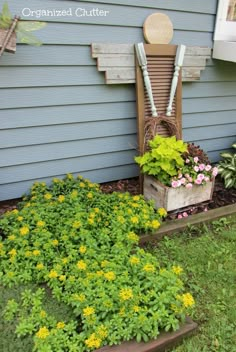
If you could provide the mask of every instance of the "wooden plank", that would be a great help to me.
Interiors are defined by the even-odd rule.
[[[115,346],[109,346],[103,347],[94,351],[97,352],[154,352],[163,352],[167,350],[167,348],[173,347],[179,343],[182,339],[192,334],[197,328],[197,324],[193,322],[190,318],[187,318],[185,324],[181,325],[180,329],[176,331],[172,332],[161,332],[157,339],[146,342],[142,342],[138,343],[134,340],[122,343],[121,345]]]
[[[187,206],[194,205],[210,200],[212,197],[213,189],[214,185],[214,181],[208,182],[204,185],[200,187],[194,184],[190,191],[184,187],[172,188],[174,187],[168,187],[164,185],[158,181],[152,176],[144,175],[144,195],[145,199],[154,201],[155,207],[156,209],[161,208],[165,208],[167,212],[171,211],[186,207]]]
[[[110,68],[113,67],[129,67],[134,68],[135,63],[134,62],[134,55],[128,55],[116,54],[112,56],[110,54],[109,57],[104,57],[99,56],[97,59],[98,70],[101,71],[105,71]]]
[[[106,75],[106,84],[129,83],[135,83],[134,74],[130,71],[133,69],[134,61],[133,57],[131,58],[134,49],[133,46],[128,46],[124,44],[96,44],[92,44],[92,56],[97,58],[98,71],[110,71]],[[200,79],[201,70],[205,68],[207,59],[211,50],[210,48],[194,47],[187,47],[187,54],[185,57],[182,70],[182,75],[183,81],[194,81]],[[149,72],[153,72],[152,63],[156,63],[157,58],[155,56],[152,58],[153,53],[155,53],[155,45],[152,50],[150,47],[150,61],[148,67]],[[171,49],[171,45],[159,45],[165,56],[172,55],[173,49]],[[158,62],[158,66],[153,70],[160,70],[165,68],[168,64],[168,60],[166,57],[165,60],[159,59]],[[129,72],[125,71],[119,71],[123,68],[129,66]]]
[[[201,70],[197,68],[198,69],[194,68],[191,68],[187,67],[189,68],[184,68],[182,72],[183,81],[184,80],[189,81],[200,80],[200,78]]]
[[[93,58],[97,58],[100,54],[119,54],[134,55],[134,44],[107,44],[101,43],[103,44],[97,43],[93,43],[91,44],[92,56]]]
[[[210,58],[212,53],[212,49],[209,47],[203,47],[195,46],[197,47],[191,46],[187,46],[186,49],[185,55],[188,56],[203,56],[207,58]]]
[[[185,56],[184,59],[183,63],[183,67],[191,66],[192,67],[197,67],[199,66],[203,68],[206,66],[206,60],[207,58],[203,56]]]
[[[192,226],[197,226],[203,223],[207,223],[220,218],[236,214],[236,204],[226,206],[210,210],[206,212],[202,212],[198,214],[192,215],[187,218],[169,221],[163,223],[157,233],[153,234],[141,235],[139,244],[142,245],[151,241],[160,241],[164,236],[168,236],[172,234],[184,231],[187,227]]]
[[[119,79],[115,79],[111,78],[113,79],[106,78],[106,84],[113,84],[111,85],[118,84],[135,84],[135,79],[125,79],[121,78]]]
[[[126,79],[129,80],[133,80],[135,83],[135,72],[133,68],[132,69],[128,68],[119,68],[114,70],[110,69],[107,70],[105,76],[107,81],[108,80],[114,79],[117,80],[122,80]]]

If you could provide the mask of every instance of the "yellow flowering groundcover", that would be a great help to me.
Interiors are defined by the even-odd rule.
[[[161,267],[155,256],[138,247],[139,234],[156,231],[166,213],[164,209],[155,210],[151,203],[145,202],[142,196],[132,196],[127,193],[103,194],[97,185],[79,176],[76,180],[72,175],[68,175],[64,180],[54,179],[52,185],[48,186],[44,183],[36,183],[32,186],[30,194],[24,198],[18,209],[7,213],[0,220],[0,228],[4,235],[0,240],[0,284],[7,286],[20,285],[28,282],[47,285],[56,299],[73,308],[75,319],[67,321],[58,321],[43,308],[44,289],[40,288],[34,291],[24,290],[20,301],[9,300],[4,313],[6,320],[17,319],[16,333],[20,337],[32,334],[34,342],[34,351],[43,352],[85,352],[92,351],[106,345],[118,344],[134,338],[138,341],[156,338],[161,330],[178,329],[179,325],[194,304],[194,300],[190,293],[185,291],[181,277],[183,269],[178,266]]]

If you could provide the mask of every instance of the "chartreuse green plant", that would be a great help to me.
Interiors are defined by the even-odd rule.
[[[151,203],[146,203],[142,196],[132,196],[127,193],[103,194],[97,185],[81,177],[74,179],[72,175],[68,175],[64,180],[54,179],[52,185],[48,186],[44,183],[34,183],[29,196],[25,197],[19,208],[7,213],[0,221],[0,227],[4,235],[0,242],[0,284],[9,287],[25,284],[43,285],[50,288],[53,297],[73,310],[74,318],[59,319],[45,308],[45,294],[44,289],[25,290],[18,299],[8,301],[4,311],[5,320],[16,320],[16,332],[19,337],[32,336],[34,343],[34,351],[43,352],[85,352],[92,351],[104,345],[111,345],[135,338],[139,341],[147,341],[158,336],[160,330],[176,329],[195,303],[191,294],[185,291],[182,279],[182,268],[178,266],[162,266],[155,256],[138,247],[139,233],[157,231],[166,212],[163,208],[155,211]]]
[[[224,180],[225,186],[227,188],[236,188],[236,152],[234,153],[222,153],[220,154],[223,159],[219,164],[218,169],[219,173]],[[232,146],[235,150],[236,148],[236,143],[235,142]]]
[[[153,140],[150,140],[149,143],[150,150],[146,152],[143,156],[139,156],[134,159],[140,166],[143,173],[154,176],[159,181],[166,185],[170,185],[170,180],[173,176],[177,176],[180,168],[184,166],[184,160],[182,154],[187,151],[187,144],[180,140],[176,140],[176,136],[170,137],[163,137],[156,135]]]

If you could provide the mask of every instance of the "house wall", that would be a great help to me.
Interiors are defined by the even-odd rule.
[[[133,158],[137,154],[135,90],[134,84],[106,86],[103,73],[97,71],[96,60],[91,58],[91,43],[133,43],[143,41],[142,26],[149,13],[162,12],[169,16],[174,26],[174,37],[171,44],[185,44],[189,46],[212,46],[212,40],[217,3],[217,0],[205,1],[174,0],[170,1],[152,0],[100,0],[98,1],[32,0],[25,6],[32,10],[43,9],[71,10],[73,16],[39,18],[48,22],[46,28],[35,33],[45,44],[38,48],[19,44],[15,55],[5,53],[0,59],[0,200],[19,197],[37,180],[49,182],[52,177],[62,177],[66,173],[79,173],[95,182],[103,182],[136,176],[139,172]],[[235,141],[236,129],[236,75],[235,64],[208,59],[206,70],[202,73],[200,82],[187,83],[183,84],[183,134],[186,141],[193,141],[202,146],[209,154],[212,161],[218,161],[221,149],[227,149]],[[74,11],[78,8],[90,10],[96,7],[110,12],[106,17],[90,16],[76,17]],[[17,0],[11,0],[10,9],[13,14],[20,14],[22,18],[36,20],[35,16],[26,18],[22,16],[23,5]]]

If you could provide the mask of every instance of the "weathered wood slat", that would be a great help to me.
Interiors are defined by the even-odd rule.
[[[197,328],[197,324],[187,317],[186,323],[181,326],[180,329],[174,332],[162,332],[157,339],[152,340],[148,342],[143,342],[138,343],[134,340],[122,343],[121,345],[106,346],[94,351],[95,352],[153,352],[163,352],[170,348],[170,347],[174,347],[178,343],[184,338],[193,333]]]
[[[135,71],[134,48],[134,44],[101,44],[95,43],[91,45],[92,53],[92,57],[97,59],[97,63],[98,71],[106,71],[106,84],[131,83],[135,83]],[[205,69],[207,59],[211,58],[211,49],[206,47],[187,47],[182,69],[182,82],[192,81],[196,81],[200,79],[201,71]],[[158,71],[166,68],[170,62],[169,58],[164,59],[160,58],[158,61],[158,66],[154,69]],[[150,62],[149,60],[148,70],[152,73],[152,63],[156,64],[157,60],[156,58],[150,56]]]

